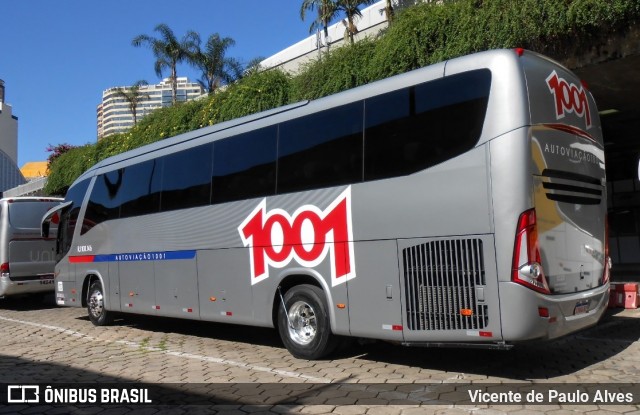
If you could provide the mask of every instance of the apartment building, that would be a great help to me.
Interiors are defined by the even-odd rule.
[[[103,91],[102,101],[97,107],[97,136],[99,140],[108,135],[126,131],[134,125],[133,115],[129,108],[128,102],[117,94],[117,90],[131,91],[131,86],[113,87]],[[136,115],[138,121],[156,109],[163,107],[170,106],[172,102],[172,90],[169,78],[165,78],[158,84],[140,86],[139,91],[144,97],[137,108]],[[183,102],[193,100],[205,94],[204,89],[197,83],[189,82],[188,77],[177,77],[177,102]]]
[[[18,118],[12,112],[12,107],[5,102],[5,85],[3,80],[0,80],[0,196],[3,191],[24,183],[25,180],[17,166],[18,132]]]

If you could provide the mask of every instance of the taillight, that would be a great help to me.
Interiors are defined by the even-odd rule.
[[[0,264],[0,275],[3,277],[9,277],[10,270],[9,267],[9,263],[4,263]]]
[[[541,259],[538,238],[535,209],[531,209],[522,213],[519,217],[514,248],[513,264],[512,269],[512,281],[523,285],[536,291],[548,294],[550,293],[549,287],[545,277],[543,268],[541,264]]]

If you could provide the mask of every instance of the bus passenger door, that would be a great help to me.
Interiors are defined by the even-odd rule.
[[[120,289],[120,294],[121,310],[124,312],[130,312],[142,314],[149,314],[153,315],[157,314],[156,307],[156,299],[153,261],[137,261],[132,259],[124,258],[119,263]]]
[[[390,240],[368,241],[356,242],[354,247],[355,253],[356,277],[348,281],[349,315],[351,336],[399,341],[403,340],[401,305],[401,298],[396,241]]]

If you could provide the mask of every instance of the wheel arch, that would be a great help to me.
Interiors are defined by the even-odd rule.
[[[91,285],[94,281],[99,281],[103,289],[103,295],[105,298],[105,305],[108,304],[108,291],[106,288],[103,277],[98,271],[94,270],[90,270],[85,275],[82,287],[82,292],[81,299],[83,307],[87,307],[88,292]]]

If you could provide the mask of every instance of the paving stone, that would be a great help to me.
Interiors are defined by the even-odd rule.
[[[0,307],[0,328],[11,335],[0,339],[0,378],[5,382],[53,382],[118,383],[134,381],[184,383],[258,383],[277,385],[280,389],[271,389],[265,399],[275,401],[274,405],[240,405],[216,409],[206,406],[190,406],[191,412],[177,407],[93,407],[28,406],[0,407],[0,413],[47,413],[53,415],[66,412],[99,415],[175,413],[329,413],[348,415],[359,413],[377,414],[458,413],[490,414],[506,412],[527,415],[533,412],[554,415],[584,413],[640,413],[640,407],[629,405],[582,406],[578,405],[402,405],[417,397],[432,404],[434,399],[454,401],[462,396],[453,389],[442,390],[435,398],[428,394],[398,394],[397,389],[327,393],[317,405],[277,405],[290,393],[299,393],[292,386],[340,380],[360,386],[372,383],[401,384],[432,384],[436,387],[448,387],[450,381],[464,385],[490,383],[523,384],[535,380],[537,387],[545,383],[572,382],[637,382],[640,371],[640,313],[610,316],[603,324],[579,334],[552,342],[519,345],[510,352],[478,350],[431,349],[408,354],[401,347],[378,343],[361,346],[335,360],[312,362],[295,359],[279,344],[275,347],[263,339],[272,336],[274,344],[278,342],[276,332],[265,330],[254,336],[251,330],[231,326],[217,338],[221,325],[139,317],[111,327],[94,327],[86,318],[86,310],[70,308],[13,310]]]

